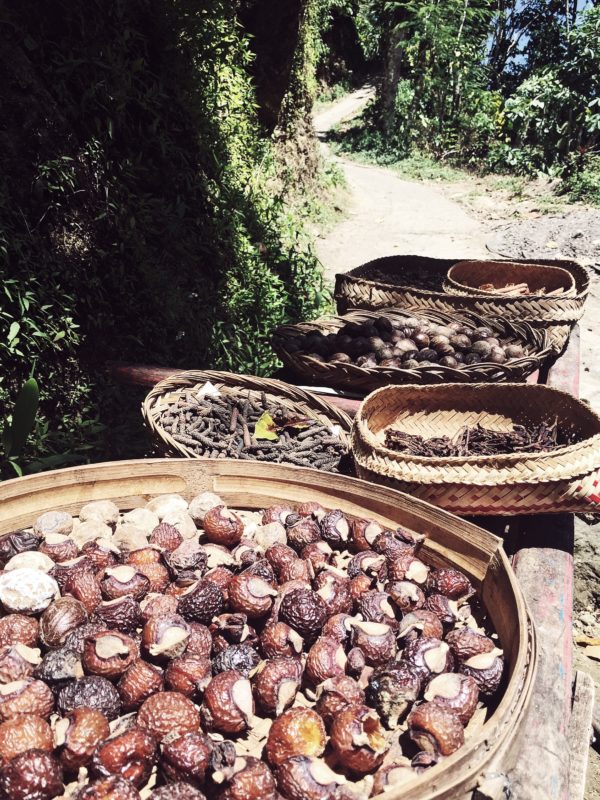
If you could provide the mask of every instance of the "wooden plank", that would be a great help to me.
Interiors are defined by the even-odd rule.
[[[569,783],[569,794],[570,800],[584,800],[589,753],[589,749],[592,736],[592,721],[595,692],[595,683],[589,674],[578,670],[575,675],[572,710],[568,733],[570,754]]]

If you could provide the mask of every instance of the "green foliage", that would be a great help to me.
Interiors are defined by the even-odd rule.
[[[0,464],[0,475],[10,472],[12,477],[23,475],[23,469],[19,460],[28,438],[34,426],[39,406],[39,388],[36,380],[32,376],[22,386],[15,401],[10,420],[5,420],[2,436],[2,460]]]

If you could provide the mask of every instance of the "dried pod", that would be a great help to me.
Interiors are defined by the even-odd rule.
[[[320,521],[320,526],[321,536],[325,542],[335,549],[346,549],[350,536],[350,524],[341,510],[334,510],[327,513]]]
[[[410,612],[423,607],[426,601],[425,595],[421,588],[414,583],[409,581],[395,581],[387,584],[386,589],[392,599],[400,611],[404,613]]]
[[[439,619],[433,612],[423,609],[419,609],[404,615],[398,629],[398,637],[406,643],[415,639],[422,635],[428,638],[434,638],[441,639],[443,635],[443,626]]]
[[[186,654],[170,661],[165,671],[165,682],[168,689],[180,693],[186,697],[198,699],[213,677],[210,659]]]
[[[319,595],[309,589],[298,588],[285,594],[279,607],[279,615],[282,621],[289,625],[307,641],[313,641],[319,634],[327,617],[327,606]]]
[[[169,781],[185,781],[195,786],[203,786],[206,774],[210,767],[213,748],[213,741],[202,732],[190,732],[163,744],[160,760],[160,769]]]
[[[458,668],[460,672],[471,677],[476,681],[481,695],[485,697],[493,695],[498,689],[502,680],[504,665],[502,654],[502,650],[495,648],[491,651],[472,656],[465,661],[461,661]]]
[[[48,719],[54,708],[54,697],[49,687],[39,679],[27,678],[9,683],[0,685],[0,720],[7,720],[18,714],[32,714]]]
[[[472,657],[480,654],[492,652],[495,648],[494,641],[490,638],[475,631],[468,627],[464,627],[451,631],[446,637],[446,641],[456,658],[460,661],[466,661]]]
[[[356,681],[345,675],[340,675],[326,680],[317,688],[317,701],[315,709],[322,718],[328,728],[335,718],[343,708],[350,704],[364,704],[365,694]]]
[[[371,676],[367,690],[367,697],[388,729],[395,729],[416,700],[418,699],[422,684],[422,680],[419,671],[409,663],[405,661],[398,661],[386,668],[377,671]]]
[[[348,652],[347,657],[346,672],[353,677],[360,678],[367,665],[365,655],[359,647],[353,647]]]
[[[336,569],[331,567],[326,567],[323,571],[318,574],[313,583],[314,589],[316,592],[326,604],[328,617],[342,613],[349,613],[352,611],[353,601],[351,590],[351,582],[344,574],[338,575]]]
[[[340,613],[330,617],[325,623],[322,630],[322,635],[334,638],[341,642],[346,642],[349,640],[351,632],[351,626],[349,622],[351,618],[349,614]]]
[[[251,574],[261,578],[273,586],[275,586],[277,582],[273,569],[266,558],[257,558],[253,563],[249,565],[243,570],[242,574]]]
[[[212,661],[212,667],[215,674],[230,670],[236,670],[246,677],[253,671],[260,661],[260,656],[255,648],[247,644],[243,644],[231,645],[219,653]]]
[[[155,593],[164,592],[169,584],[170,577],[169,572],[163,564],[157,563],[149,563],[147,564],[137,564],[137,570],[148,579],[149,583],[148,591]]]
[[[204,579],[214,583],[222,592],[225,602],[228,602],[229,592],[229,586],[234,576],[233,571],[222,565],[210,570],[204,575]]]
[[[278,788],[287,800],[328,800],[335,797],[336,789],[347,782],[344,776],[335,772],[323,760],[310,756],[300,755],[288,758],[278,766],[276,775]]]
[[[404,649],[402,656],[403,660],[407,661],[417,669],[423,680],[427,680],[434,675],[452,671],[454,663],[453,656],[447,643],[435,638],[429,638],[422,636],[417,639],[408,643]]]
[[[144,785],[149,778],[157,753],[157,743],[155,737],[147,730],[139,728],[132,728],[114,736],[99,744],[93,756],[91,767],[94,774],[100,777],[107,777],[111,775],[120,775],[138,788]]]
[[[139,658],[139,648],[137,642],[131,637],[118,631],[105,631],[87,637],[84,646],[82,657],[82,663],[86,672],[108,678],[116,678],[123,674],[127,668]]]
[[[65,512],[59,511],[50,511],[42,514],[36,519],[33,525],[33,532],[39,537],[45,537],[52,534],[59,534],[67,536],[70,534],[73,528],[73,519],[71,515]]]
[[[31,648],[18,642],[14,645],[8,645],[0,648],[0,683],[8,683],[30,677],[41,661],[41,651],[37,648]]]
[[[52,650],[47,653],[34,671],[34,677],[45,682],[55,693],[59,691],[68,683],[83,677],[84,673],[81,661],[81,655],[77,652],[65,646],[59,649]]]
[[[139,603],[132,597],[127,595],[113,600],[99,602],[94,614],[94,619],[106,625],[106,627],[124,632],[131,632],[140,626],[142,619],[142,612]]]
[[[144,575],[135,567],[131,565],[121,565],[116,567],[112,567],[105,570],[105,576],[101,583],[102,593],[106,599],[114,599],[128,594],[138,601],[149,591],[150,585],[148,578]]]
[[[223,594],[217,585],[206,579],[201,579],[180,597],[178,607],[178,613],[188,621],[194,621],[209,625],[213,618],[221,614],[224,610],[224,601]]]
[[[254,694],[259,705],[265,713],[279,716],[293,703],[300,685],[302,673],[302,666],[298,659],[290,658],[275,658],[262,664],[253,679]]]
[[[383,623],[395,628],[397,624],[397,622],[394,610],[390,603],[390,595],[385,592],[375,591],[368,591],[359,597],[356,606],[357,612],[361,614],[364,619],[368,621]]]
[[[84,557],[92,564],[95,571],[99,573],[117,564],[117,557],[114,551],[116,549],[112,543],[102,539],[86,542],[81,549],[82,557]]]
[[[441,568],[432,571],[429,575],[427,583],[427,587],[429,592],[443,595],[453,600],[466,599],[474,594],[474,589],[466,575],[458,570],[451,568]]]
[[[386,624],[352,619],[350,623],[352,627],[352,634],[351,639],[353,647],[358,647],[364,653],[367,664],[374,667],[381,666],[391,659],[395,657],[397,650],[395,636],[390,626]]]
[[[327,510],[319,503],[314,501],[309,501],[300,504],[295,511],[302,516],[311,516],[321,523],[322,518],[327,514]]]
[[[320,716],[313,710],[306,708],[295,708],[286,711],[275,719],[269,731],[265,752],[269,763],[275,767],[279,766],[284,760],[293,756],[303,755],[320,757],[324,751],[326,743],[326,734],[324,724]]]
[[[291,507],[280,505],[278,506],[272,506],[263,511],[262,516],[262,524],[265,525],[275,522],[285,525],[288,516],[296,513]]]
[[[209,628],[197,622],[189,623],[190,631],[190,636],[186,650],[186,655],[193,655],[207,658],[211,657],[213,641]],[[252,639],[251,635],[252,629],[248,627],[246,643],[252,643]]]
[[[141,800],[141,795],[133,785],[128,781],[120,776],[112,776],[96,781],[78,791],[73,800]],[[176,798],[174,793],[171,792],[168,796],[168,800],[184,800],[184,798]],[[153,792],[153,800],[156,800],[156,792]]]
[[[84,706],[101,711],[110,721],[115,719],[121,714],[121,701],[117,690],[107,679],[100,676],[87,676],[66,685],[58,694],[57,705],[59,713],[64,716],[75,709]]]
[[[152,617],[144,626],[142,632],[142,647],[150,656],[161,659],[170,659],[182,655],[186,649],[191,633],[190,625],[179,614]]]
[[[424,563],[409,552],[409,553],[398,555],[392,558],[387,558],[387,573],[389,581],[411,581],[423,587],[427,582],[429,572],[429,568]]]
[[[165,691],[153,695],[144,701],[138,712],[136,721],[139,727],[146,728],[161,742],[169,733],[173,736],[199,730],[200,726],[200,719],[198,711],[191,700],[176,692]]]
[[[88,614],[83,604],[73,597],[65,596],[57,599],[45,610],[40,619],[40,638],[45,645],[50,648],[55,648],[63,645],[69,633],[88,621]]]
[[[99,744],[109,737],[110,729],[108,720],[102,712],[88,707],[79,707],[70,712],[66,717],[57,721],[54,730],[55,745],[58,749],[57,755],[63,767],[69,771],[76,771],[90,762],[96,748]]]
[[[278,594],[270,583],[258,576],[248,572],[244,572],[234,577],[229,584],[229,606],[233,611],[245,614],[250,619],[258,619],[267,615],[271,610],[273,603],[272,598]]]
[[[371,772],[381,764],[389,747],[376,712],[364,705],[346,705],[332,722],[330,734],[330,742],[339,765],[359,775]]]
[[[217,674],[209,684],[205,691],[202,709],[204,720],[209,729],[225,734],[240,733],[249,727],[254,714],[254,703],[250,681],[239,672],[234,669]]]
[[[91,622],[80,626],[69,633],[65,640],[63,649],[68,649],[76,651],[80,655],[82,654],[86,638],[90,635],[101,632],[106,630],[106,625],[95,622]]]
[[[53,741],[52,730],[47,722],[40,717],[32,714],[20,714],[0,724],[0,764],[4,765],[20,754],[31,749],[39,749],[48,752],[53,752]]]
[[[453,625],[458,618],[458,607],[456,601],[449,600],[446,596],[439,594],[432,594],[427,597],[423,609],[433,612],[444,625]]]
[[[366,519],[354,519],[351,523],[351,540],[354,550],[358,552],[363,551],[371,550],[373,544],[375,540],[384,530],[380,524],[372,520]]]
[[[313,519],[309,517],[302,517],[293,520],[291,525],[289,516],[286,525],[287,540],[289,545],[299,553],[305,546],[316,542],[321,539],[321,531],[318,523]]]
[[[179,547],[184,540],[178,529],[174,526],[163,522],[154,528],[149,538],[150,544],[155,545],[164,550],[173,551]]]
[[[279,797],[276,791],[275,780],[268,766],[256,757],[246,756],[241,758],[237,758],[228,777],[229,779],[224,789],[219,795],[219,800],[275,800]]]
[[[36,619],[19,614],[10,614],[0,618],[0,646],[12,645],[18,642],[33,648],[38,642],[39,630],[39,624]]]
[[[139,605],[142,615],[141,620],[144,624],[154,617],[159,616],[169,616],[177,613],[178,597],[171,595],[163,595],[150,593],[143,598]]]
[[[37,614],[47,608],[53,600],[59,597],[59,588],[57,582],[50,576],[36,569],[21,568],[6,572],[0,576],[0,601],[7,612],[12,613]]]
[[[99,581],[91,568],[79,570],[70,573],[66,580],[64,587],[64,593],[72,596],[82,604],[89,615],[93,614],[97,607],[102,602],[102,595]],[[49,609],[44,613],[48,613]]]
[[[419,749],[427,753],[445,756],[450,755],[462,746],[464,742],[464,732],[462,724],[457,714],[450,710],[433,702],[424,702],[414,707],[408,717],[409,736]]]
[[[204,514],[203,525],[207,541],[231,548],[238,544],[243,537],[244,527],[242,520],[235,514],[227,509],[225,506],[221,505],[212,508]]]
[[[384,531],[375,538],[372,547],[373,551],[388,558],[392,558],[409,553],[414,555],[415,543],[408,542],[402,538],[402,534],[398,531]]]
[[[283,622],[274,622],[265,626],[260,636],[260,644],[263,656],[268,659],[280,657],[286,657],[298,655],[302,652],[303,642],[302,637],[288,625]]]
[[[424,699],[449,709],[457,714],[462,724],[466,725],[471,718],[477,706],[479,695],[478,685],[473,677],[456,673],[442,673],[431,680],[428,684],[424,693]]]
[[[163,553],[164,560],[171,573],[174,577],[185,571],[197,571],[202,573],[206,570],[208,562],[208,555],[207,550],[194,540],[186,540],[174,550]]]
[[[232,556],[241,569],[246,569],[260,560],[264,561],[262,550],[260,550],[252,539],[243,538],[240,542],[232,551]],[[265,577],[263,574],[261,577]]]
[[[316,641],[309,650],[306,665],[306,672],[307,676],[314,684],[318,684],[330,678],[343,675],[345,671],[347,659],[342,645],[336,638],[321,636]]]
[[[156,667],[138,658],[122,675],[117,686],[122,703],[123,711],[128,712],[138,709],[146,699],[152,695],[163,690],[164,683],[161,671]]]
[[[79,550],[74,540],[67,536],[59,534],[48,534],[40,545],[39,552],[45,554],[55,562],[61,562],[76,558],[79,554]]]
[[[9,800],[50,800],[63,793],[64,788],[62,770],[56,759],[50,754],[40,749],[32,749],[18,755],[0,771],[0,789]]]
[[[279,569],[277,575],[279,582],[284,583],[292,581],[299,580],[309,583],[314,574],[314,569],[310,561],[298,557],[293,560],[288,561],[284,566]]]
[[[353,578],[364,575],[370,578],[378,578],[383,567],[385,566],[386,560],[384,556],[378,554],[371,550],[363,550],[353,557],[348,565],[347,571],[348,577]]]

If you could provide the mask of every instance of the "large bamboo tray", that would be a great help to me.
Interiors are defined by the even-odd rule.
[[[358,474],[362,477],[399,489],[458,514],[469,515],[600,511],[600,417],[584,404],[567,393],[541,385],[472,385],[453,384],[440,387],[405,386],[380,389],[364,399],[353,424],[353,450]],[[411,456],[384,447],[384,429],[391,425],[405,432],[429,438],[445,435],[454,436],[464,426],[478,423],[496,430],[511,430],[513,422],[526,426],[556,420],[559,428],[574,442],[551,452],[519,453],[491,456],[437,457]]]
[[[504,649],[508,675],[504,694],[490,717],[467,741],[459,751],[397,790],[379,796],[381,800],[444,800],[470,798],[489,768],[508,770],[516,756],[510,747],[529,703],[536,666],[536,645],[534,628],[520,589],[499,539],[485,531],[428,504],[381,486],[374,486],[356,479],[328,475],[326,483],[319,471],[290,467],[275,467],[264,464],[222,460],[153,459],[125,461],[70,468],[0,483],[1,534],[30,525],[35,517],[43,511],[62,509],[77,514],[82,505],[92,500],[111,499],[124,510],[142,505],[152,496],[163,493],[181,493],[188,499],[203,491],[215,491],[228,503],[239,508],[260,509],[272,504],[316,501],[351,515],[370,516],[389,528],[401,525],[424,533],[423,557],[434,566],[454,565],[467,573],[479,591]]]
[[[506,320],[529,323],[533,327],[547,329],[552,349],[557,353],[561,352],[567,342],[572,326],[581,318],[589,289],[589,276],[587,270],[577,262],[564,260],[527,260],[527,263],[561,267],[571,274],[575,283],[576,293],[573,297],[498,297],[485,294],[448,293],[443,291],[443,283],[448,270],[456,263],[465,259],[438,259],[406,255],[381,258],[344,273],[336,274],[335,295],[338,313],[344,313],[353,309],[375,309],[392,307],[410,309],[414,312],[432,310],[454,315],[470,311],[485,317],[500,317]],[[416,270],[430,279],[438,288],[426,289],[413,285],[405,277],[407,270]],[[375,280],[367,277],[375,268],[394,277],[391,281]]]
[[[485,325],[493,329],[500,338],[510,340],[523,345],[525,355],[521,358],[512,360],[503,364],[485,363],[464,366],[460,369],[440,365],[422,366],[412,369],[379,366],[371,368],[337,362],[322,362],[308,355],[304,355],[294,351],[293,343],[301,336],[311,331],[335,332],[348,322],[363,322],[375,319],[383,314],[393,319],[403,319],[413,315],[409,311],[398,309],[383,309],[377,312],[355,311],[343,316],[321,318],[313,322],[282,326],[275,330],[273,341],[273,347],[286,366],[306,381],[328,386],[351,389],[357,392],[367,392],[383,386],[394,384],[435,384],[450,382],[483,382],[521,381],[540,367],[552,352],[545,332],[533,328],[527,324],[512,323],[501,319],[482,318],[470,313],[447,315],[440,312],[418,310],[419,316],[439,324],[460,321],[475,327]]]

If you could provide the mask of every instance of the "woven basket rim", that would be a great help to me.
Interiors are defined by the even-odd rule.
[[[340,439],[350,450],[351,419],[343,410],[329,403],[326,399],[295,386],[276,379],[214,370],[188,370],[176,373],[158,382],[145,397],[141,409],[144,420],[152,434],[170,448],[188,458],[199,459],[207,458],[191,450],[184,444],[177,441],[158,423],[156,410],[160,402],[170,395],[193,391],[210,382],[218,388],[222,386],[228,394],[239,393],[240,396],[249,391],[260,392],[264,391],[266,395],[292,405],[304,407],[316,420],[320,416],[329,419],[332,425],[339,425],[341,430]]]
[[[527,395],[523,402],[531,402],[532,395],[558,398],[568,406],[584,413],[597,429],[598,433],[552,451],[508,453],[504,454],[438,457],[418,456],[389,449],[379,441],[369,426],[368,415],[372,404],[385,393],[391,403],[393,395],[408,395],[412,392],[436,394],[443,390],[446,396],[455,392],[470,395],[492,390],[490,384],[460,384],[437,386],[412,385],[380,387],[363,400],[353,423],[352,444],[355,460],[363,467],[395,478],[400,481],[417,483],[426,479],[435,483],[469,485],[480,483],[501,485],[507,481],[500,478],[499,471],[509,472],[518,465],[529,468],[530,475],[519,474],[514,476],[514,483],[553,483],[590,472],[590,463],[582,463],[585,456],[597,469],[600,465],[600,416],[567,392],[543,385],[515,384],[508,383],[493,386],[494,393],[514,393]],[[459,468],[471,466],[478,472],[470,478],[458,473]],[[404,476],[397,473],[403,465],[414,468]],[[420,466],[422,470],[422,478],[418,478]],[[556,473],[549,473],[552,467]],[[377,459],[376,468],[373,463]]]
[[[490,290],[483,290],[466,282],[455,275],[463,269],[473,268],[496,265],[501,265],[505,267],[517,268],[517,272],[526,271],[527,267],[546,273],[553,277],[562,278],[566,285],[562,294],[557,296],[539,295],[532,294],[528,295],[512,295],[513,298],[521,297],[527,299],[533,297],[542,297],[548,299],[552,299],[556,297],[568,298],[575,297],[578,291],[574,275],[569,270],[557,265],[538,264],[530,262],[496,259],[485,260],[481,259],[472,259],[454,263],[447,271],[443,284],[443,288],[447,293],[466,292],[470,295],[479,294],[494,298],[502,295]]]

